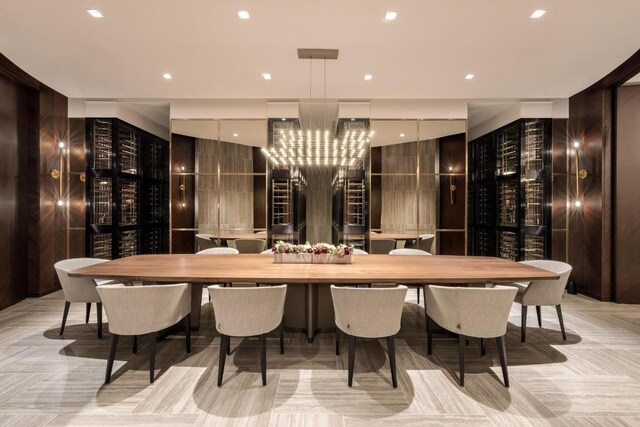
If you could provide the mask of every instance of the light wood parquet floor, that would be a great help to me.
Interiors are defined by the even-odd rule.
[[[84,304],[72,304],[64,337],[57,335],[63,308],[62,293],[24,301],[0,312],[0,426],[115,425],[232,425],[287,426],[312,425],[343,426],[402,425],[522,426],[527,425],[594,426],[640,426],[640,306],[601,303],[581,296],[567,296],[563,305],[568,341],[562,342],[554,307],[543,308],[543,329],[537,327],[534,310],[530,310],[527,344],[519,343],[519,305],[513,305],[507,338],[507,349],[511,388],[503,388],[499,361],[493,341],[489,342],[486,356],[481,357],[477,341],[471,339],[467,353],[466,387],[461,388],[451,373],[458,374],[457,342],[442,335],[434,344],[434,356],[427,357],[422,308],[415,304],[415,291],[410,291],[404,311],[401,332],[396,341],[399,381],[398,389],[391,388],[384,341],[359,341],[353,389],[347,388],[346,351],[338,358],[334,353],[334,334],[320,334],[311,345],[302,333],[287,333],[285,355],[280,356],[276,334],[268,342],[268,386],[261,387],[257,339],[232,339],[232,355],[228,357],[223,388],[216,387],[219,336],[214,330],[212,307],[203,299],[202,328],[193,337],[193,353],[185,354],[183,336],[172,336],[157,345],[156,382],[151,386],[148,381],[148,354],[143,340],[136,355],[132,354],[130,340],[121,338],[111,385],[103,385],[109,333],[101,341],[96,338],[95,307],[88,325],[84,323]]]

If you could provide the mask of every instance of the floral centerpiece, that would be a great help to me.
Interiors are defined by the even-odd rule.
[[[274,255],[274,262],[279,263],[351,263],[351,255],[353,251],[353,246],[344,244],[334,245],[326,243],[317,243],[312,245],[308,242],[302,245],[297,245],[281,241],[277,241],[272,248],[272,252]]]

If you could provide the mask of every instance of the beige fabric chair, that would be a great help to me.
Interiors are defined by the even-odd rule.
[[[242,254],[259,254],[265,250],[266,245],[266,241],[262,239],[234,239],[234,247]]]
[[[405,246],[405,248],[410,249],[417,249],[432,253],[432,249],[434,238],[435,240],[435,235],[431,234],[423,234],[419,236],[417,243],[410,245]]]
[[[391,251],[396,248],[396,240],[392,239],[371,239],[370,241],[369,254],[387,254]]]
[[[272,249],[267,249],[263,251],[262,250],[261,255],[272,255],[273,253]]]
[[[389,255],[396,256],[410,255],[413,256],[429,256],[432,254],[424,250],[408,248],[403,248],[401,249],[395,249],[390,252]],[[423,285],[408,285],[406,286],[416,287],[417,297],[417,304],[420,304],[420,290],[425,288]]]
[[[355,248],[352,251],[352,255],[368,255],[368,252],[365,251],[361,249]]]
[[[217,247],[216,242],[212,239],[213,235],[209,234],[196,234],[196,240],[198,251],[202,251],[208,249]]]
[[[378,289],[339,287],[331,285],[331,291],[335,313],[336,331],[336,355],[339,355],[340,331],[348,336],[349,344],[348,386],[352,386],[356,345],[356,338],[386,338],[392,378],[393,387],[397,387],[397,382],[394,337],[400,330],[402,312],[407,291],[406,286],[400,286],[393,288]]]
[[[504,341],[509,313],[517,291],[511,286],[497,286],[490,288],[471,288],[436,286],[431,285],[426,287],[425,299],[427,308],[428,354],[432,354],[432,328],[431,321],[434,321],[443,328],[458,334],[459,347],[460,379],[460,385],[464,387],[464,351],[466,344],[466,337],[472,337],[481,338],[481,346],[484,355],[484,338],[495,338],[501,363],[505,387],[509,386],[505,345]]]
[[[204,255],[211,255],[232,254],[239,254],[239,251],[237,249],[226,247],[213,247],[215,248],[211,248],[199,251],[197,254]]]
[[[521,304],[521,342],[525,342],[526,336],[526,328],[527,306],[536,306],[537,317],[539,327],[542,327],[541,318],[541,306],[548,306],[555,305],[563,339],[566,340],[566,335],[561,308],[561,304],[566,286],[572,269],[570,265],[562,262],[547,260],[537,260],[533,261],[524,261],[520,263],[553,272],[561,277],[557,280],[541,280],[528,283],[514,283],[518,290],[515,301]]]
[[[284,351],[283,326],[284,307],[287,285],[267,287],[245,288],[225,288],[215,285],[208,288],[213,306],[217,331],[221,334],[218,377],[218,388],[222,384],[226,355],[230,353],[230,336],[239,337],[259,336],[262,380],[263,386],[266,385],[266,334],[278,328],[280,329],[280,343],[281,355]]]
[[[153,383],[155,378],[154,374],[156,333],[182,321],[186,332],[186,350],[189,354],[191,350],[190,333],[191,293],[189,284],[182,284],[137,286],[111,285],[99,286],[98,292],[104,304],[105,311],[108,319],[111,336],[111,343],[105,379],[105,385],[110,382],[112,369],[118,342],[120,336],[132,336],[145,335],[149,336],[150,360],[150,382]]]
[[[62,322],[59,334],[63,335],[66,322],[71,302],[80,302],[86,304],[86,314],[85,323],[88,323],[90,315],[91,304],[96,302],[97,313],[98,333],[98,338],[102,339],[102,302],[96,288],[97,284],[112,283],[109,281],[102,280],[98,282],[93,279],[84,277],[69,277],[69,272],[80,268],[105,262],[109,260],[90,258],[76,258],[60,261],[54,264],[54,268],[56,272],[62,288],[65,300],[65,304]]]

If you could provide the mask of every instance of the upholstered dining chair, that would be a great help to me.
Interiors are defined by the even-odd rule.
[[[236,255],[240,253],[237,249],[228,247],[213,247],[215,248],[211,248],[199,251],[197,254],[202,255],[221,255],[225,254]]]
[[[213,248],[217,247],[216,242],[212,239],[213,235],[209,234],[205,234],[201,233],[203,234],[196,234],[196,241],[198,249],[198,251],[201,251],[206,249]]]
[[[434,238],[435,240],[435,235],[431,234],[420,234],[418,240],[414,244],[410,245],[405,245],[405,248],[410,249],[417,249],[432,253],[432,249]]]
[[[103,302],[109,325],[109,330],[111,334],[111,343],[105,378],[105,384],[110,383],[112,369],[118,343],[119,336],[132,336],[147,335],[149,343],[149,364],[150,384],[155,381],[155,356],[156,336],[158,332],[183,321],[186,335],[186,352],[191,353],[190,333],[191,294],[189,283],[177,284],[140,286],[109,285],[99,286],[98,292]]]
[[[557,280],[539,280],[528,283],[514,283],[518,291],[514,301],[521,304],[521,342],[525,342],[526,336],[526,330],[527,310],[528,306],[536,306],[538,326],[542,328],[541,311],[541,306],[555,306],[563,339],[566,340],[566,336],[561,307],[564,291],[572,269],[570,265],[562,262],[547,260],[535,260],[531,261],[522,261],[521,263],[545,270],[553,272],[561,277]]]
[[[264,255],[272,255],[273,253],[274,252],[270,249],[265,249],[267,250],[264,250],[259,254]]]
[[[266,241],[263,239],[234,239],[234,247],[242,254],[259,254],[265,250],[266,245]]]
[[[401,249],[395,249],[389,252],[389,255],[396,256],[410,255],[419,256],[429,256],[432,254],[424,250],[407,248],[403,248]],[[420,291],[423,286],[422,284],[414,285],[407,284],[407,286],[416,287],[417,297],[417,304],[420,304]]]
[[[516,294],[517,290],[510,286],[497,286],[489,288],[476,288],[435,286],[431,285],[426,287],[425,301],[427,310],[428,355],[432,355],[432,321],[447,330],[458,334],[460,375],[459,379],[460,385],[464,386],[465,361],[464,356],[467,337],[481,338],[481,347],[484,355],[484,338],[495,338],[498,350],[503,375],[504,385],[509,388],[505,342],[504,338],[506,331],[509,313]]]
[[[355,248],[353,248],[352,251],[352,255],[368,255],[368,252],[365,251],[361,249]]]
[[[62,288],[65,300],[65,304],[62,321],[59,334],[63,335],[68,314],[71,302],[80,302],[86,304],[86,314],[85,323],[89,323],[91,304],[96,303],[97,318],[98,330],[97,335],[100,340],[102,337],[102,302],[95,286],[101,284],[111,283],[113,282],[103,280],[99,281],[85,277],[70,277],[68,273],[73,270],[88,266],[105,262],[108,260],[92,258],[74,258],[56,262],[54,267]]]
[[[370,241],[369,254],[387,254],[396,247],[396,240],[392,239],[371,239]]]
[[[230,354],[230,337],[243,337],[258,336],[260,343],[260,354],[262,381],[264,387],[266,383],[266,335],[277,328],[280,328],[280,352],[284,353],[283,323],[284,307],[287,285],[267,287],[245,288],[224,288],[217,285],[208,287],[213,306],[216,328],[221,335],[218,376],[218,388],[222,384],[226,355]]]
[[[349,344],[348,367],[348,386],[352,387],[357,338],[386,338],[393,386],[397,388],[397,379],[394,337],[400,330],[402,312],[407,291],[407,287],[399,286],[392,288],[362,288],[340,287],[332,285],[331,292],[335,314],[336,330],[336,355],[340,354],[340,334],[344,333],[348,338]]]

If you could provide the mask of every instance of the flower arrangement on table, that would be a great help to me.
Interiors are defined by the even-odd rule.
[[[344,244],[334,245],[326,243],[317,243],[312,245],[308,242],[299,245],[288,243],[278,240],[272,248],[272,252],[274,255],[274,262],[279,263],[350,263],[353,250],[353,246]]]

